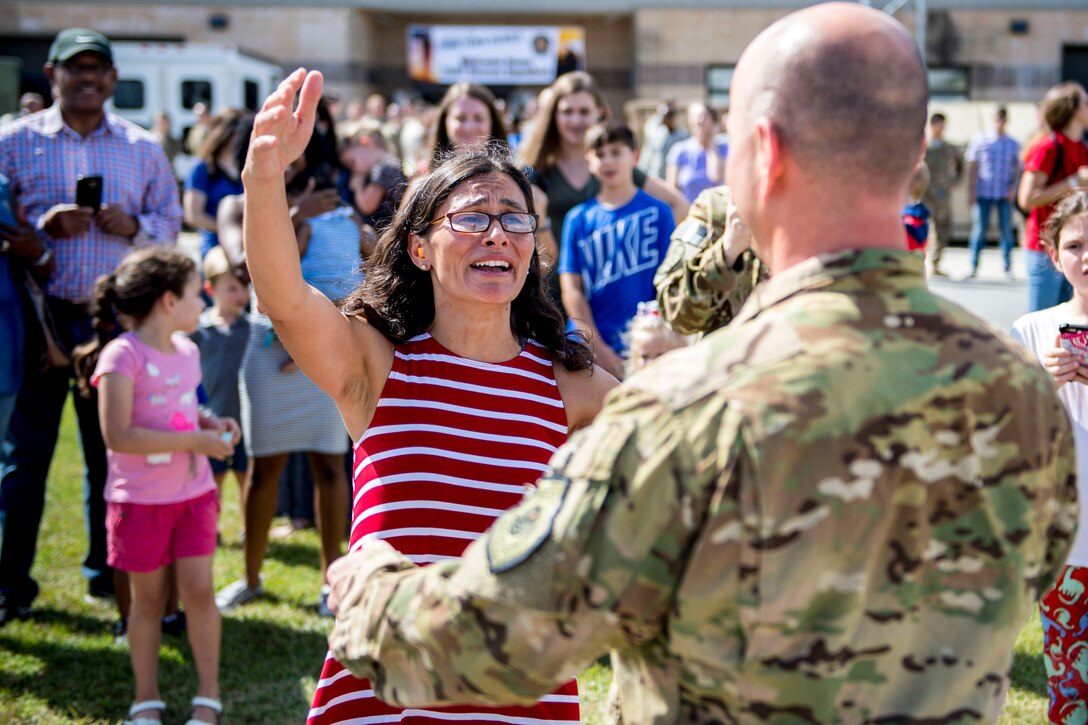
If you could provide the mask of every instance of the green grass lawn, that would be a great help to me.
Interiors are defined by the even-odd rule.
[[[126,713],[132,697],[132,681],[126,647],[114,642],[110,629],[117,616],[110,606],[84,604],[85,583],[78,571],[85,544],[81,496],[82,465],[72,414],[69,406],[48,483],[46,508],[34,573],[42,588],[31,619],[10,623],[0,631],[0,723],[117,723]],[[299,531],[286,540],[272,542],[264,573],[267,598],[224,617],[221,678],[226,723],[303,723],[325,653],[325,639],[331,622],[317,617],[315,605],[320,584],[316,534]],[[1019,637],[1013,671],[1013,686],[1002,724],[1045,723],[1045,675],[1041,652],[1041,627],[1033,617]],[[162,694],[168,705],[166,723],[183,723],[188,716],[187,703],[194,693],[195,679],[189,647],[183,639],[164,638],[160,676]],[[609,668],[596,665],[580,677],[584,723],[599,723],[610,677]],[[219,587],[242,576],[241,550],[236,544],[223,547],[216,555],[216,582]],[[222,520],[224,542],[238,541],[239,517],[237,490],[229,483],[225,490]]]

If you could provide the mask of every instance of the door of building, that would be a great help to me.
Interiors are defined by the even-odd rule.
[[[1083,87],[1088,87],[1088,45],[1073,45],[1067,44],[1062,47],[1061,81],[1078,81]]]

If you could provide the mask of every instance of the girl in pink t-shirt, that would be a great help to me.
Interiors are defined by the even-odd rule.
[[[193,698],[193,723],[215,723],[221,708],[219,697],[220,616],[214,602],[212,559],[215,550],[219,498],[207,457],[227,458],[239,437],[237,422],[200,414],[195,393],[201,379],[199,350],[184,334],[195,330],[204,307],[195,263],[174,249],[152,248],[130,253],[111,275],[98,279],[93,307],[97,339],[76,353],[82,384],[98,387],[103,436],[107,445],[109,469],[106,487],[108,563],[129,575],[131,602],[128,624],[128,641],[137,694],[128,715],[136,725],[158,723],[165,706],[159,697],[157,670],[169,564],[175,564],[180,597],[186,606],[189,636],[198,675],[197,697]],[[106,344],[119,320],[128,331]]]

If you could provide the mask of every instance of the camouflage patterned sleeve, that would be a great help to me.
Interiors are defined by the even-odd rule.
[[[731,198],[728,188],[723,186],[703,191],[693,204],[687,217],[674,231],[667,254],[654,279],[660,310],[673,329],[682,334],[708,333],[725,325],[731,320],[750,293],[755,283],[765,275],[765,270],[751,251],[745,251],[733,266],[727,260],[724,234],[728,224]]]
[[[651,395],[627,389],[613,396],[594,424],[577,435],[555,455],[551,469],[521,504],[499,518],[488,533],[470,546],[461,560],[405,570],[388,548],[374,547],[368,556],[383,558],[382,562],[361,565],[362,575],[349,587],[329,641],[334,655],[357,675],[369,677],[377,694],[388,703],[404,706],[457,702],[528,704],[571,678],[609,649],[638,646],[659,635],[671,605],[672,595],[704,507],[700,500],[715,455],[712,439],[721,435],[717,426],[707,426],[706,454],[697,456],[683,425]]]

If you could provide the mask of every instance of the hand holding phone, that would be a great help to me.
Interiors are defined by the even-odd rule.
[[[66,203],[55,205],[44,213],[42,224],[47,234],[56,239],[68,238],[82,234],[89,230],[94,220],[95,211],[88,208],[80,207],[74,204]]]
[[[1051,376],[1059,387],[1074,380],[1088,385],[1088,326],[1061,324],[1053,348],[1042,356],[1043,367]]]
[[[92,209],[98,211],[102,205],[103,177],[98,175],[82,175],[77,177],[75,202],[78,207],[87,207]]]
[[[1059,335],[1061,347],[1071,353],[1083,364],[1088,364],[1088,326],[1068,324],[1063,324],[1059,326]]]
[[[139,230],[138,220],[120,208],[112,205],[106,204],[99,209],[95,216],[96,225],[105,233],[126,237],[130,239],[134,237]]]

